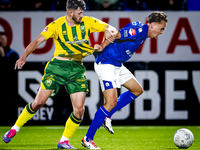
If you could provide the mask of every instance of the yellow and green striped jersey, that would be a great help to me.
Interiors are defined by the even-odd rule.
[[[106,23],[102,21],[92,17],[84,16],[82,19],[82,23],[78,25],[72,27],[68,25],[66,20],[66,16],[63,16],[52,22],[48,25],[45,28],[41,33],[41,34],[46,40],[50,38],[54,38],[55,46],[55,48],[54,57],[59,56],[66,56],[73,55],[82,54],[82,57],[86,57],[94,52],[93,46],[92,48],[89,44],[89,37],[90,33],[95,32],[104,32],[107,25]]]

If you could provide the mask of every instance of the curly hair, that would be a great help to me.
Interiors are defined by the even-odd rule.
[[[84,1],[85,0],[67,0],[66,5],[66,10],[71,9],[76,9],[74,10],[78,9],[79,6],[82,10],[86,10],[86,5]]]
[[[166,22],[168,21],[167,15],[165,14],[163,13],[165,12],[156,11],[154,12],[148,16],[147,21],[147,23],[150,23],[155,22],[160,23],[162,20]]]

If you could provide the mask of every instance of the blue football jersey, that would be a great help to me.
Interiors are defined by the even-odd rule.
[[[117,39],[113,42],[115,43],[110,43],[109,45],[104,48],[103,52],[98,52],[94,54],[96,58],[95,61],[98,65],[99,63],[104,64],[111,64],[115,66],[121,67],[122,64],[131,58],[133,54],[146,39],[148,35],[148,25],[146,25],[140,22],[133,22],[128,24],[124,27],[125,28],[120,29],[121,37],[120,39]]]

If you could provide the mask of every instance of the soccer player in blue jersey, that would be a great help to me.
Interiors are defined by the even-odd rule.
[[[157,38],[165,30],[168,19],[165,13],[156,11],[149,15],[147,19],[147,25],[140,22],[133,22],[128,24],[123,28],[119,30],[115,37],[116,39],[113,44],[106,40],[100,45],[97,44],[93,47],[103,52],[96,53],[95,66],[95,71],[99,79],[102,91],[106,101],[105,104],[100,107],[95,114],[94,118],[88,130],[86,136],[82,140],[82,145],[90,149],[101,149],[97,147],[93,140],[96,132],[99,127],[104,123],[104,127],[111,133],[115,133],[112,129],[111,122],[111,116],[118,110],[122,108],[128,104],[133,100],[143,93],[143,88],[133,75],[123,64],[125,62],[132,57],[133,54],[146,39],[147,38]],[[126,87],[129,90],[123,93],[117,98],[117,88],[122,86]]]

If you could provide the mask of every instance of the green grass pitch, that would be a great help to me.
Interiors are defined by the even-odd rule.
[[[94,140],[97,145],[103,150],[178,150],[178,148],[174,145],[173,140],[173,136],[176,130],[180,128],[187,128],[193,132],[194,136],[194,140],[193,145],[188,149],[193,150],[200,150],[200,126],[113,126],[115,133],[114,135],[108,133],[105,129],[101,127],[97,132]],[[18,134],[14,137],[10,143],[6,144],[0,139],[0,150],[8,149],[11,150],[53,150],[57,149],[57,145],[58,141],[62,135],[64,128],[63,126],[23,126]],[[76,133],[71,137],[70,142],[73,146],[80,150],[87,150],[81,144],[81,139],[87,133],[88,126],[80,126]],[[2,139],[3,134],[11,128],[9,127],[0,126],[0,135]]]

